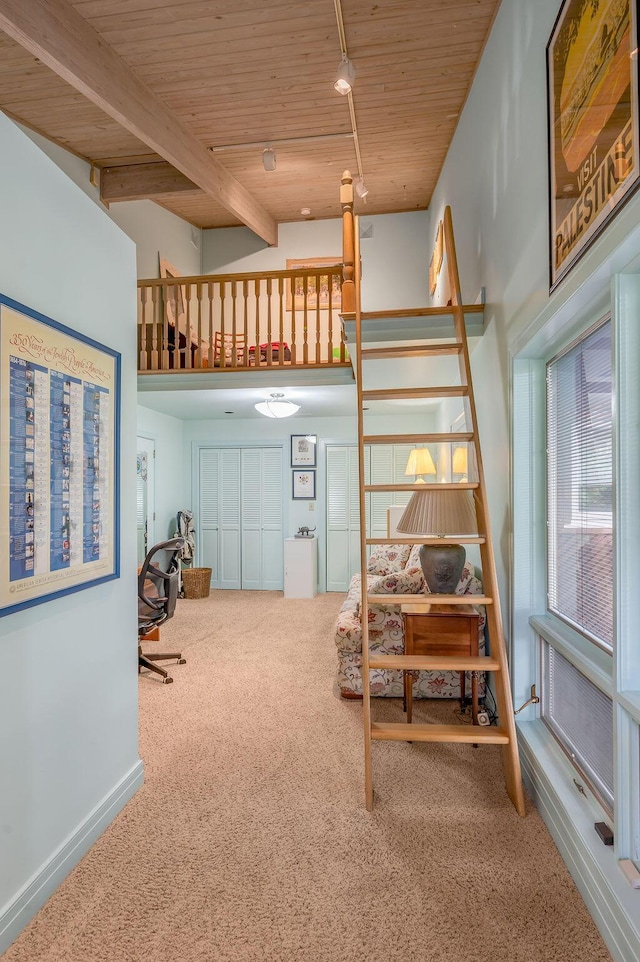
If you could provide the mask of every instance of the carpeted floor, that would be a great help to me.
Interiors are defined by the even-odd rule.
[[[180,602],[175,619],[162,630],[162,648],[181,647],[188,664],[171,668],[175,684],[163,685],[153,675],[140,676],[141,753],[145,764],[145,785],[4,956],[3,962],[397,962],[606,962],[611,959],[540,818],[531,806],[526,819],[518,818],[504,790],[499,748],[395,743],[374,744],[375,811],[368,815],[363,806],[361,705],[339,699],[333,685],[335,654],[332,626],[343,597],[332,593],[307,601],[284,600],[279,593],[216,591],[209,599]],[[416,720],[448,720],[453,703],[417,702]],[[374,705],[376,718],[401,721],[401,703],[380,698]]]

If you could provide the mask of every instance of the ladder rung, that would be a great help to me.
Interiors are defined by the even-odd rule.
[[[417,434],[370,435],[363,436],[363,444],[394,444],[398,443],[417,444],[425,444],[445,442],[454,442],[459,443],[466,442],[470,442],[474,440],[474,434],[470,432],[465,433],[434,433],[421,435]]]
[[[421,724],[393,723],[371,723],[371,738],[378,740],[435,742],[448,743],[468,743],[509,744],[508,732],[500,727],[455,724],[451,725]]]
[[[368,401],[375,400],[398,399],[425,398],[437,398],[467,396],[469,392],[469,388],[465,385],[455,385],[453,386],[412,388],[390,389],[362,390],[362,399]]]
[[[450,305],[433,307],[407,308],[362,312],[360,316],[363,321],[380,318],[392,318],[397,319],[417,317],[427,317],[444,315],[453,317],[455,308]],[[461,309],[467,314],[483,314],[485,305],[479,304],[471,305],[458,305],[456,309]],[[345,320],[354,321],[357,313],[353,312],[341,312],[340,316]]]
[[[399,606],[404,604],[420,602],[429,605],[437,606],[444,605],[487,605],[493,603],[493,598],[483,595],[458,595],[454,594],[450,595],[425,593],[405,594],[367,594],[366,599],[368,606],[384,606],[395,605]]]
[[[404,357],[435,356],[441,356],[459,354],[462,350],[462,344],[459,342],[449,344],[425,345],[420,346],[416,345],[408,347],[398,346],[363,349],[361,353],[362,359],[371,360]]]
[[[500,671],[500,665],[496,659],[488,656],[438,656],[408,655],[378,655],[369,659],[369,669],[375,669],[441,671]]]
[[[372,484],[364,485],[365,492],[401,492],[420,491],[471,490],[479,488],[479,482],[453,482],[451,483],[417,483],[405,484],[401,483],[389,484]]]
[[[393,545],[397,544],[408,545],[418,545],[422,544],[435,546],[463,544],[486,544],[486,539],[481,536],[453,537],[433,538],[435,537],[423,538],[415,536],[410,538],[369,538],[364,542],[369,545]]]

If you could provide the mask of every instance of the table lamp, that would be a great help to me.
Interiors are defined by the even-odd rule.
[[[468,476],[468,452],[466,446],[458,446],[453,450],[452,467],[452,474],[461,476],[460,480],[466,481]]]
[[[410,476],[412,475],[416,477],[416,483],[425,483],[424,475],[431,475],[435,477],[436,473],[436,468],[431,454],[428,448],[415,448],[411,450],[405,471],[405,476]]]
[[[422,544],[419,550],[419,556],[426,583],[432,594],[454,594],[462,573],[466,557],[465,548],[459,544],[439,544],[437,539],[477,535],[477,522],[471,489],[458,490],[449,488],[435,490],[415,491],[397,525],[398,532],[423,538],[433,538],[433,544]]]

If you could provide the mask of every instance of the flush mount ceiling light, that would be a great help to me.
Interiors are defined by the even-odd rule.
[[[367,196],[369,192],[364,182],[364,178],[360,178],[356,185],[355,189],[358,196],[363,199]]]
[[[351,92],[355,77],[355,69],[351,61],[345,56],[342,60],[339,66],[334,84],[335,90],[342,95],[346,95]]]
[[[262,162],[265,171],[274,171],[276,168],[276,154],[274,149],[270,147],[266,147],[262,153]]]
[[[272,393],[266,401],[260,402],[255,404],[255,409],[263,415],[272,418],[286,418],[296,413],[301,407],[286,399],[282,393]]]

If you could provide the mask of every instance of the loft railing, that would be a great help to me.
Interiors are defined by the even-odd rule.
[[[229,274],[143,280],[138,283],[138,368],[140,373],[217,370],[224,371],[287,367],[307,368],[349,364],[340,315],[344,298],[342,265],[257,273]]]

